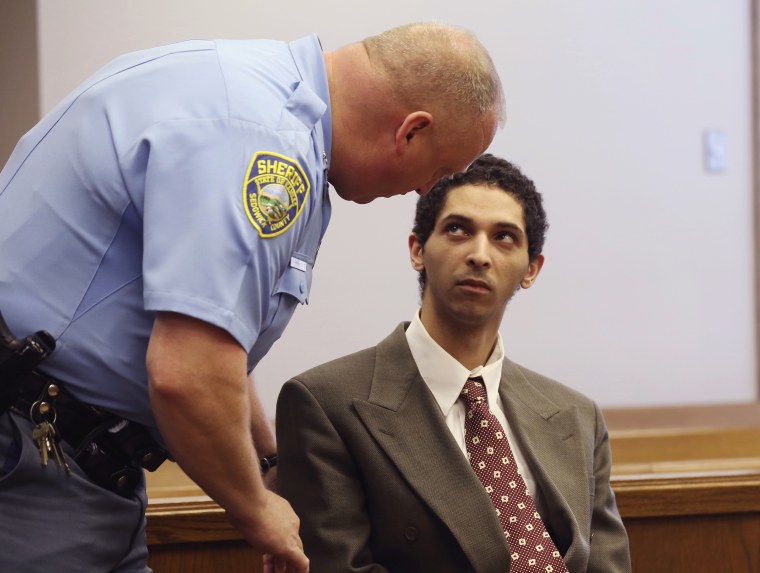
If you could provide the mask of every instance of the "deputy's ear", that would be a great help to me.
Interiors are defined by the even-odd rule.
[[[411,233],[408,239],[408,243],[410,255],[410,259],[412,266],[415,271],[420,272],[424,270],[424,265],[423,246],[417,239],[416,234]]]
[[[530,288],[534,283],[536,279],[540,272],[544,262],[544,257],[542,253],[534,260],[529,263],[528,271],[523,278],[520,283],[521,287],[524,289]]]
[[[407,146],[411,144],[415,137],[433,125],[433,116],[429,112],[421,111],[416,111],[407,115],[400,126],[396,129],[395,141],[397,152],[401,153],[405,150]]]

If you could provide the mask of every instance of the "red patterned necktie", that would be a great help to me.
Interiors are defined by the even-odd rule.
[[[504,429],[488,407],[485,387],[481,378],[468,379],[461,394],[466,406],[465,439],[470,464],[491,498],[508,542],[511,552],[511,573],[567,573],[567,567],[546,529],[518,469]]]

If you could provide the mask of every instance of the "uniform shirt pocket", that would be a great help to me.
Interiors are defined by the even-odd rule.
[[[312,279],[313,261],[307,256],[296,252],[291,258],[289,265],[278,281],[275,287],[275,294],[280,295],[287,294],[297,299],[300,304],[308,304],[308,295],[310,290]]]

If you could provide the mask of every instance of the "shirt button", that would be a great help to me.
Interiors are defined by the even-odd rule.
[[[405,538],[409,541],[413,541],[417,540],[417,533],[418,533],[416,528],[412,526],[407,526],[404,533]]]
[[[303,294],[305,290],[305,286],[304,283],[300,283],[299,286],[299,291],[302,295]]]

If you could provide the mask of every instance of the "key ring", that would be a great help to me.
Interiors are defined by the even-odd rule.
[[[29,412],[29,419],[35,424],[40,424],[45,421],[46,421],[54,425],[57,419],[57,413],[53,405],[42,400],[36,400],[31,406]],[[37,414],[40,414],[40,420],[37,419]],[[50,419],[52,413],[52,420]]]

